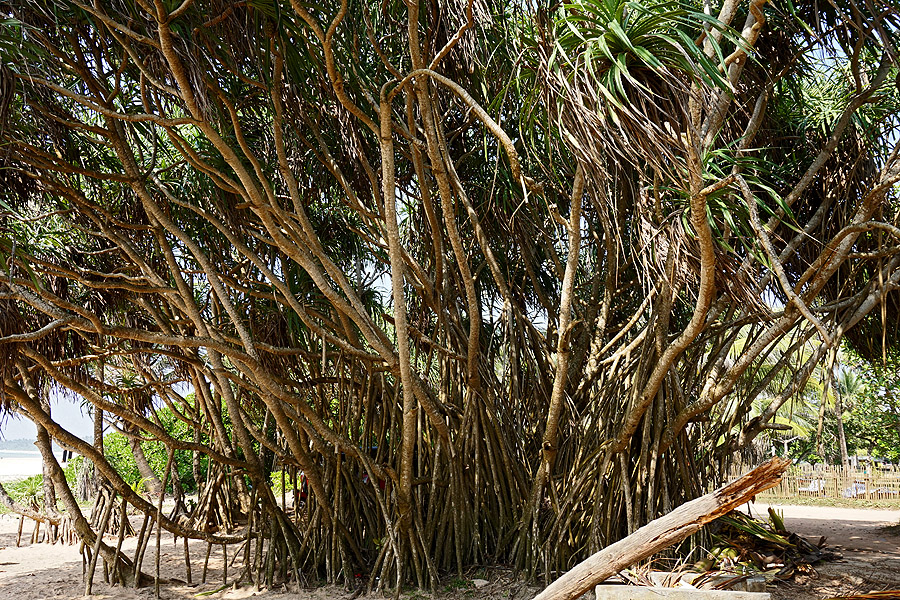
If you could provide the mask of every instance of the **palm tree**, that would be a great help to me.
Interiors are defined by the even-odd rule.
[[[839,368],[835,381],[835,414],[838,432],[838,440],[842,467],[846,473],[850,468],[850,462],[844,428],[844,413],[852,410],[854,401],[865,392],[865,384],[855,371],[849,368]]]

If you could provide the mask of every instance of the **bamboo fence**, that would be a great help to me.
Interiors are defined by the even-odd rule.
[[[845,470],[841,466],[821,465],[792,465],[787,470],[778,485],[764,492],[759,496],[784,498],[797,497],[812,497],[869,500],[896,500],[900,503],[900,467],[893,465],[880,466]],[[734,467],[729,474],[729,480],[739,477],[751,469],[747,467]]]

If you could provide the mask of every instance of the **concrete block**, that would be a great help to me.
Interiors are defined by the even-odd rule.
[[[596,600],[770,600],[770,595],[766,593],[725,590],[703,590],[685,587],[672,588],[662,587],[651,587],[601,584],[595,587]]]

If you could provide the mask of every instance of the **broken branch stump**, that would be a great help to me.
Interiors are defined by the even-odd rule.
[[[775,486],[790,463],[787,459],[773,457],[745,475],[706,495],[684,504],[666,515],[654,520],[627,537],[597,552],[567,572],[538,594],[533,600],[574,600],[596,585],[629,566],[682,540],[699,530],[702,526],[729,512],[748,501],[761,492]]]

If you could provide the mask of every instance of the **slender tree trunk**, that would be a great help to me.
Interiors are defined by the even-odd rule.
[[[409,540],[413,546],[412,538],[406,538],[412,524],[413,463],[417,421],[417,403],[413,393],[408,336],[408,329],[404,283],[404,265],[401,253],[401,243],[396,211],[394,159],[392,137],[390,103],[382,93],[381,102],[381,148],[385,221],[391,270],[392,294],[394,305],[394,316],[399,362],[399,372],[402,389],[402,412],[401,453],[398,495],[399,529],[401,533],[401,544]],[[398,584],[402,582],[405,555],[401,549],[397,558]]]
[[[850,467],[850,463],[845,434],[843,420],[843,406],[841,394],[837,394],[835,410],[837,419],[839,445],[841,456],[842,467],[846,473]]]
[[[823,436],[824,420],[827,402],[828,392],[832,384],[834,373],[834,365],[837,355],[838,346],[834,346],[829,352],[822,392],[820,403],[816,433],[817,449],[817,453],[822,461],[825,462],[825,453]]]
[[[819,410],[816,434],[816,450],[817,454],[824,463],[825,461],[825,452],[823,435],[824,423],[824,418],[826,410],[825,399],[827,393],[823,392]]]
[[[49,399],[24,365],[19,363],[18,367],[26,393],[39,401],[42,409],[49,415],[50,411]],[[44,510],[51,515],[56,512],[56,496],[48,464],[44,461],[42,468],[42,484],[44,499]],[[36,423],[36,439],[35,444],[42,452],[47,451],[52,452],[52,440],[47,430],[40,424]]]
[[[44,510],[50,514],[56,513],[57,498],[51,478],[49,467],[45,462],[42,466],[42,484],[44,496]],[[52,453],[52,440],[47,431],[44,427],[37,425],[37,444],[46,446]],[[50,414],[50,407],[46,399],[42,399],[43,408]]]
[[[571,350],[571,319],[574,294],[575,279],[578,263],[581,238],[581,207],[585,181],[583,168],[580,163],[577,168],[573,184],[570,207],[570,219],[564,222],[567,229],[569,248],[560,299],[556,351],[556,368],[542,443],[542,460],[532,488],[530,509],[529,515],[534,515],[540,503],[544,488],[551,475],[558,450],[558,433],[569,369],[569,358]],[[523,534],[528,535],[528,529],[523,529]]]
[[[95,405],[94,410],[93,435],[93,445],[101,455],[104,455],[103,430],[104,411]],[[93,475],[91,489],[84,492],[85,499],[96,496],[99,492],[101,487],[101,480],[102,476],[96,466],[92,464]],[[104,366],[102,361],[99,366],[99,376],[102,382],[104,376]]]
[[[131,581],[131,563],[123,554],[102,542],[102,536],[98,542],[97,535],[84,515],[67,482],[63,471],[52,452],[52,446],[48,443],[41,443],[40,438],[36,445],[42,456],[43,463],[48,473],[48,479],[55,488],[55,492],[59,497],[71,522],[76,534],[86,546],[96,546],[101,556],[122,573],[126,573],[126,581]],[[31,395],[31,389],[25,389],[17,399],[27,415],[37,426],[44,428],[49,442],[49,429],[53,427],[53,422],[43,408],[39,397]],[[19,368],[26,386],[32,387],[32,382],[21,362]]]
[[[133,581],[133,572],[130,561],[113,547],[109,546],[102,541],[102,533],[94,532],[81,510],[67,483],[63,472],[52,453],[47,452],[45,448],[41,448],[44,464],[49,468],[50,478],[59,494],[67,512],[77,534],[86,546],[94,546],[105,561],[119,570],[120,575],[127,584]],[[138,576],[147,577],[142,572]]]
[[[151,467],[144,453],[137,436],[137,432],[130,428],[128,432],[135,435],[135,437],[129,436],[129,447],[134,457],[139,472],[149,493],[154,497],[158,496],[160,492],[161,484],[160,480]]]
[[[195,450],[196,451],[192,451],[192,475],[194,480],[195,490],[199,496],[201,483],[200,464],[200,452]],[[194,428],[194,435],[193,439],[194,443],[199,444],[201,441],[201,432],[199,426]]]

